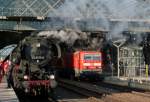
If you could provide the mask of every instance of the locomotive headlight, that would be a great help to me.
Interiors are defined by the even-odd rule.
[[[28,80],[29,79],[28,75],[24,75],[24,80]]]
[[[50,75],[49,77],[52,81],[53,79],[54,81],[55,77],[54,75]]]
[[[36,47],[40,47],[41,45],[42,44],[38,43],[37,42]]]

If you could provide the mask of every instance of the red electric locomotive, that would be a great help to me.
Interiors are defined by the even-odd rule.
[[[69,76],[70,78],[79,77],[86,77],[87,79],[87,75],[89,77],[97,75],[99,76],[102,72],[102,65],[103,67],[102,58],[102,53],[98,51],[75,51],[77,52],[68,53],[62,56],[63,62],[63,68],[62,66],[63,72],[61,73],[65,76]]]

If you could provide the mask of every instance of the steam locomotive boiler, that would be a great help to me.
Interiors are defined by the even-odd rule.
[[[30,95],[35,95],[33,96],[42,95],[49,95],[54,92],[53,91],[57,84],[55,80],[55,72],[54,67],[51,66],[51,63],[52,59],[57,59],[60,55],[60,50],[58,45],[45,38],[41,37],[33,37],[29,36],[31,37],[27,37],[22,41],[21,41],[16,49],[12,52],[11,59],[12,65],[11,63],[10,74],[10,81],[14,89],[21,90],[24,92],[29,94]]]

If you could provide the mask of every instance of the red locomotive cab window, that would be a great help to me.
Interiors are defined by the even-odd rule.
[[[93,55],[93,60],[100,61],[101,60],[101,56],[99,55]]]
[[[101,55],[99,54],[85,54],[84,56],[84,60],[87,61],[101,61]]]
[[[92,60],[92,56],[90,55],[86,55],[88,54],[84,55],[84,60],[87,61]]]
[[[83,64],[83,68],[90,69],[98,69],[102,67],[102,58],[101,53],[89,53],[87,54],[88,53],[84,54],[84,58],[83,56],[84,59]]]

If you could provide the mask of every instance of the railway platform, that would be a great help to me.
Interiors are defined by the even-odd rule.
[[[143,90],[150,91],[150,77],[146,78],[147,77],[119,77],[113,76],[115,77],[106,77],[104,80],[105,84],[106,83],[122,86],[126,86],[132,88],[140,89]]]
[[[0,84],[0,102],[19,102],[19,101],[13,89],[14,88],[7,88],[7,85],[6,78],[3,78]]]

